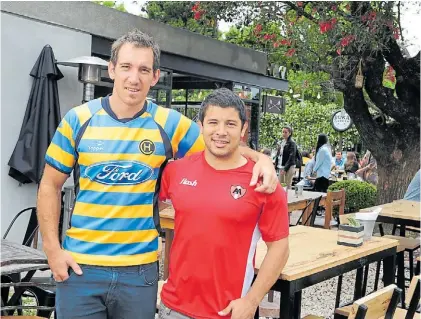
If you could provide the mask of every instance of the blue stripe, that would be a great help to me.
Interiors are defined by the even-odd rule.
[[[99,153],[122,154],[139,154],[140,152],[139,147],[140,141],[112,140],[91,140],[82,138],[79,144],[79,153]],[[154,155],[165,156],[165,148],[163,142],[154,142],[155,148]]]
[[[150,179],[148,180],[156,180],[159,175],[161,168],[161,167],[157,168],[153,168],[153,173]],[[85,173],[85,170],[89,167],[84,165],[79,165],[80,169],[80,176],[83,177],[87,177]],[[146,162],[145,164],[147,164]]]
[[[93,115],[99,111],[102,107],[101,99],[99,98],[92,100],[87,103],[89,104],[87,104],[90,111],[91,115]]]
[[[70,140],[59,131],[57,130],[54,135],[52,141],[52,142],[66,152],[74,156],[75,154],[74,146],[73,148],[70,141]]]
[[[154,192],[136,193],[108,192],[101,192],[86,190],[80,190],[77,197],[77,201],[80,202],[95,204],[100,205],[109,205],[128,206],[139,205],[152,204],[153,202]]]
[[[194,144],[200,135],[200,128],[198,124],[192,121],[191,120],[191,124],[186,134],[180,142],[178,148],[177,157],[182,158],[180,157],[184,157]]]
[[[76,140],[76,137],[79,130],[81,126],[77,115],[74,108],[73,108],[66,114],[64,118],[73,130],[73,137],[72,135],[73,140]]]
[[[77,215],[72,215],[71,222],[71,226],[76,228],[92,230],[105,231],[127,231],[148,230],[155,229],[153,217],[141,218],[99,218]]]
[[[147,253],[157,251],[158,247],[158,241],[157,239],[150,242],[144,242],[128,244],[111,244],[97,243],[82,241],[70,237],[66,237],[63,245],[66,250],[73,252],[82,254],[95,255],[115,256],[124,255],[134,255]]]
[[[45,157],[45,161],[51,166],[55,168],[59,171],[65,174],[70,174],[73,168],[63,165],[63,164],[51,157],[46,154]]]
[[[170,110],[164,129],[167,134],[169,137],[170,141],[172,141],[173,137],[180,120],[181,116],[182,115],[178,112],[174,110]]]
[[[157,110],[158,106],[150,101],[146,101],[148,102],[147,112],[151,114],[153,119],[154,117],[155,119],[155,117]]]
[[[114,119],[107,114],[103,115],[98,114],[93,117],[89,124],[90,127],[114,127],[131,128],[154,129],[158,129],[154,121],[149,117],[139,117],[133,120],[126,122],[121,122]]]

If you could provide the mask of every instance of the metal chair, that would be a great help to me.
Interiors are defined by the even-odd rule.
[[[38,304],[44,305],[46,306],[38,306],[37,315],[48,318],[50,317],[52,310],[45,309],[46,307],[50,309],[54,307],[55,303],[55,297],[54,288],[51,290],[42,288],[43,284],[47,285],[49,284],[42,282],[50,278],[40,278],[41,281],[28,286],[22,294],[22,297],[28,297],[35,298]],[[37,233],[39,228],[36,211],[36,207],[30,207],[20,211],[13,219],[7,229],[2,239],[6,239],[16,220],[24,214],[24,213],[31,213],[28,224],[22,243],[23,246],[31,247],[33,243],[34,238]],[[2,282],[8,283],[5,285],[2,284],[1,291],[1,301],[3,305],[7,300],[11,286],[20,284],[21,278],[20,274],[14,274],[10,275],[1,275]],[[9,307],[15,307],[19,315],[22,315],[22,309],[26,309],[22,304],[21,298],[20,297],[16,304]]]
[[[309,202],[305,208],[303,209],[302,213],[297,221],[296,225],[299,225],[301,220],[303,219],[306,211],[311,209],[311,213],[310,214],[302,225],[308,225],[312,227],[314,227],[315,220],[319,206],[322,196],[319,197]]]

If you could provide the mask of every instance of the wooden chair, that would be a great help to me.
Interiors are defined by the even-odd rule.
[[[408,306],[409,305],[407,309],[397,308],[395,313],[393,317],[395,319],[411,319],[413,318],[420,319],[421,315],[419,313],[415,313],[420,302],[420,276],[414,276],[411,282],[405,302]]]
[[[353,305],[347,307],[348,310],[345,317],[349,319],[381,319],[379,318],[391,319],[397,307],[401,294],[401,290],[394,285],[390,285],[382,289],[358,300],[353,303]],[[313,315],[305,316],[305,319],[318,319],[324,317],[318,317]],[[335,318],[337,313],[335,310]]]
[[[345,191],[343,188],[342,190],[336,191],[329,191],[327,194],[325,208],[325,217],[324,228],[329,229],[330,229],[330,223],[332,219],[333,213],[333,208],[338,206],[339,208],[339,216],[344,214],[345,206]]]
[[[403,237],[392,235],[385,235],[384,237],[392,239],[395,239],[399,241],[399,246],[402,246],[405,252],[407,252],[409,256],[409,274],[410,276],[408,280],[410,281],[412,278],[414,274],[414,251],[420,248],[420,243],[419,239]]]

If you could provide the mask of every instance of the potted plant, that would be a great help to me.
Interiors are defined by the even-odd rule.
[[[345,223],[339,225],[338,237],[337,244],[347,246],[354,247],[358,247],[363,244],[364,236],[364,226],[360,224],[358,220],[353,217],[348,217]]]

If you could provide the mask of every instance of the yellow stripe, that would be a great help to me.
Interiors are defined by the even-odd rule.
[[[127,231],[103,231],[74,228],[73,227],[67,231],[66,235],[72,238],[83,241],[95,243],[106,244],[128,244],[144,242],[151,242],[158,237],[158,233],[156,229],[149,230]]]
[[[108,115],[108,113],[103,109],[100,110],[95,114],[100,115]]]
[[[183,115],[182,114],[178,124],[178,125],[175,131],[172,139],[172,143],[174,151],[174,154],[177,153],[179,144],[180,142],[186,134],[192,123],[192,121]]]
[[[80,185],[80,189],[85,190],[103,192],[110,192],[133,193],[137,193],[154,192],[156,185],[156,179],[147,181],[143,183],[135,185],[106,185],[92,181],[88,178],[82,177],[79,179]]]
[[[76,146],[75,145],[73,138],[73,130],[69,123],[63,118],[61,127],[58,127],[57,130],[65,137],[67,137],[70,142],[72,147]]]
[[[133,141],[140,141],[144,139],[148,139],[154,142],[161,142],[162,138],[158,129],[126,128],[128,127],[94,127],[88,126],[83,136],[83,139],[91,139],[110,140]]]
[[[195,142],[188,152],[187,151],[186,156],[188,156],[194,153],[204,151],[205,147],[204,139],[202,134],[200,134]]]
[[[148,165],[152,168],[159,168],[165,160],[165,156],[157,155],[145,155],[139,151],[139,154],[133,154],[111,153],[90,153],[80,152],[78,161],[80,165],[89,166],[101,162],[116,160],[122,160],[137,161]]]
[[[76,114],[79,119],[79,122],[81,126],[89,119],[92,115],[87,104],[82,104],[84,105],[79,106],[74,109]]]
[[[54,143],[51,143],[47,151],[47,155],[51,157],[67,167],[73,167],[74,163],[74,156],[66,152]]]
[[[156,111],[154,120],[163,128],[164,128],[168,117],[169,113],[170,110],[162,107],[157,107],[157,111]]]
[[[103,218],[138,218],[153,217],[153,204],[128,206],[106,205],[92,204],[88,203],[76,202],[73,213],[73,215],[86,216],[90,217]]]
[[[71,252],[69,252],[77,263],[82,264],[102,266],[129,266],[146,264],[158,261],[158,251],[148,253],[128,256],[124,255],[118,256],[93,255],[89,255]]]

